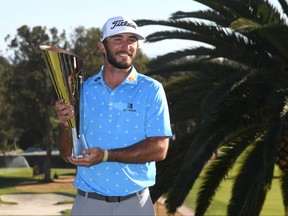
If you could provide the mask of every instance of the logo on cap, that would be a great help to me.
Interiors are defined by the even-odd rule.
[[[139,40],[143,40],[144,38],[138,31],[138,27],[136,23],[131,19],[127,17],[119,16],[117,17],[113,17],[107,20],[103,27],[102,27],[100,35],[100,40],[102,43],[104,39],[111,36],[123,33],[131,33],[136,35],[136,36]]]
[[[131,27],[135,29],[135,30],[137,29],[136,25],[135,25],[131,22],[130,22],[123,20],[116,20],[113,22],[112,23],[113,26],[109,29],[114,29],[116,27],[123,27],[121,26]]]

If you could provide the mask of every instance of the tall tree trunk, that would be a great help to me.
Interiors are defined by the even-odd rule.
[[[50,137],[51,124],[50,123],[50,111],[52,107],[52,106],[49,105],[48,97],[49,96],[45,95],[46,99],[47,108],[44,115],[46,120],[45,132],[44,139],[44,143],[46,147],[46,154],[44,168],[44,182],[50,182],[51,180],[51,165],[52,149]],[[45,76],[44,83],[45,88],[47,89],[47,73],[44,72]]]
[[[50,182],[51,180],[51,162],[52,152],[52,148],[50,140],[50,124],[49,126],[47,124],[46,136],[45,140],[46,142],[45,144],[46,148],[46,154],[44,168],[44,182]],[[49,115],[48,118],[49,120]]]
[[[14,150],[17,150],[17,141],[18,141],[17,137],[14,137],[13,142],[13,146]]]

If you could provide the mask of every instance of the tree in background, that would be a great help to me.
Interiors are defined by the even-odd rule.
[[[9,105],[5,101],[6,89],[5,89],[7,77],[9,77],[9,73],[12,69],[12,65],[10,65],[8,61],[3,57],[1,55],[0,60],[0,105],[1,103],[0,116],[1,121],[0,124],[0,148],[3,152],[5,155],[5,151],[12,150],[16,150],[16,141],[15,136],[14,136],[16,132],[12,125],[11,124],[10,118],[11,114],[11,109],[9,109]]]
[[[50,181],[50,162],[52,146],[56,143],[50,139],[51,128],[50,119],[50,114],[52,113],[53,103],[55,96],[49,75],[46,73],[42,57],[41,49],[39,49],[40,43],[57,45],[61,44],[66,45],[66,39],[65,32],[58,34],[58,31],[55,27],[48,30],[44,27],[38,26],[30,28],[26,25],[24,25],[17,29],[17,35],[12,39],[10,41],[9,47],[13,53],[12,57],[10,59],[14,68],[7,73],[7,77],[5,81],[5,103],[8,104],[11,114],[9,121],[18,132],[17,136],[19,140],[19,146],[23,149],[34,146],[41,146],[42,148],[47,150],[47,156],[45,164],[45,181]]]
[[[9,58],[9,61],[3,57],[0,57],[0,81],[2,85],[0,87],[0,114],[1,118],[0,129],[0,149],[8,149],[10,145],[15,144],[18,140],[18,146],[24,150],[31,146],[40,147],[47,150],[47,158],[45,168],[45,180],[50,181],[50,160],[52,147],[56,145],[59,129],[59,125],[55,113],[54,106],[56,99],[56,94],[44,61],[40,47],[40,45],[45,44],[63,48],[76,54],[83,58],[84,62],[84,73],[86,78],[95,73],[98,72],[103,63],[103,57],[98,48],[97,43],[99,40],[100,33],[98,28],[86,29],[82,27],[76,28],[71,37],[67,38],[65,31],[59,33],[56,28],[46,29],[46,27],[37,26],[30,28],[26,24],[17,29],[17,34],[12,38],[7,35],[6,40],[12,54]],[[146,65],[149,59],[140,49],[135,64],[141,68],[142,72],[146,72]]]
[[[154,202],[163,194],[167,194],[166,204],[170,213],[174,213],[183,202],[198,177],[205,167],[204,179],[197,196],[195,214],[204,215],[220,184],[239,158],[243,156],[242,166],[238,172],[232,190],[232,195],[227,208],[227,215],[259,215],[272,182],[275,162],[279,165],[283,173],[281,178],[283,205],[288,216],[288,149],[287,145],[288,135],[287,125],[288,73],[288,45],[287,41],[288,29],[287,23],[288,7],[286,0],[279,0],[280,9],[276,8],[268,2],[263,0],[194,0],[207,6],[207,10],[190,12],[177,12],[172,15],[169,20],[137,20],[138,25],[159,25],[172,27],[172,30],[156,32],[146,37],[147,42],[155,42],[163,40],[178,39],[197,41],[205,44],[166,54],[155,59],[148,74],[165,74],[171,76],[178,75],[178,79],[170,81],[166,86],[166,91],[176,138],[171,145],[166,160],[157,163],[158,168],[157,183],[150,190]],[[215,151],[219,151],[217,158],[207,163]]]

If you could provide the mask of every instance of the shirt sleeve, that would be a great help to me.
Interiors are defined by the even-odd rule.
[[[163,86],[159,83],[151,94],[148,101],[146,114],[145,125],[145,129],[146,137],[160,136],[164,136],[171,137],[172,135],[171,127],[170,122],[169,110],[165,92]]]

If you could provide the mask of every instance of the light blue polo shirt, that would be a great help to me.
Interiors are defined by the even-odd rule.
[[[134,67],[132,69],[130,73],[120,86],[112,90],[106,85],[103,79],[103,66],[99,73],[91,77],[84,82],[83,89],[83,131],[89,148],[99,147],[105,149],[125,148],[153,136],[165,136],[169,137],[172,135],[167,102],[164,90],[161,83],[147,76],[138,73]],[[144,188],[151,186],[155,183],[155,177],[156,173],[155,162],[150,162],[139,164],[130,164],[114,162],[105,162],[89,167],[78,167],[77,174],[74,182],[74,186],[84,191],[95,192],[109,196],[121,196],[130,194],[138,191]]]

